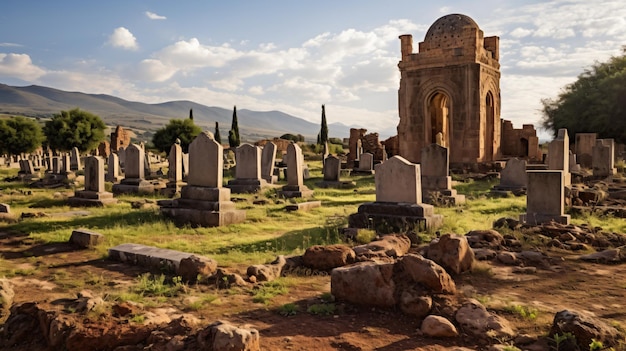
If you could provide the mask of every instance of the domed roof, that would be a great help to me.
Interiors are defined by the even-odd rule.
[[[461,34],[464,27],[469,26],[473,27],[479,30],[478,26],[474,20],[468,16],[461,14],[450,14],[440,18],[433,23],[427,32],[424,41],[428,41],[440,39],[445,36],[457,36]]]

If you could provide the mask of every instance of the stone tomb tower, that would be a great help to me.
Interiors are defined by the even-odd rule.
[[[472,18],[460,14],[451,14],[440,18],[429,28],[423,42],[419,42],[419,53],[413,53],[412,35],[400,35],[402,58],[398,65],[401,75],[399,91],[399,115],[400,119],[398,127],[399,154],[411,162],[421,162],[421,148],[437,142],[450,150],[450,162],[454,164],[464,163],[489,162],[497,159],[500,154],[500,103],[499,38],[495,36],[484,38],[483,33]]]

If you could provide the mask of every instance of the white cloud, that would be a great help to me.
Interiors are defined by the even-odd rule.
[[[129,30],[124,27],[117,27],[113,32],[109,38],[108,42],[111,46],[125,49],[130,50],[134,50],[138,49],[137,41],[135,37]]]
[[[136,70],[136,71],[129,72],[135,79],[140,80],[145,80],[151,82],[162,82],[167,80],[171,78],[177,71],[177,69],[171,66],[164,64],[160,61],[155,59],[145,59],[140,62]]]
[[[149,19],[154,20],[163,20],[167,19],[167,17],[159,15],[155,13],[148,11],[146,11],[145,14]]]
[[[515,38],[521,38],[526,37],[532,34],[533,31],[531,30],[519,27],[517,27],[508,34]]]
[[[1,44],[0,42],[0,47],[21,47],[24,46],[16,43],[2,42]]]
[[[45,70],[33,64],[29,55],[25,54],[18,54],[12,53],[6,54],[0,53],[0,77],[7,77],[25,80],[34,80],[46,74]]]
[[[256,85],[258,86],[252,86],[249,88],[248,89],[248,93],[249,93],[256,96],[262,95],[264,94],[264,90],[263,86],[262,86]]]

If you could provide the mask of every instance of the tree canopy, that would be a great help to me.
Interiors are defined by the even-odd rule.
[[[14,155],[32,152],[42,145],[45,138],[41,127],[37,121],[19,116],[0,120],[0,154],[8,153]]]
[[[597,133],[599,138],[612,138],[621,143],[626,143],[626,47],[624,53],[620,56],[610,58],[607,62],[597,63],[580,75],[575,82],[566,86],[556,99],[542,99],[542,106],[543,117],[542,126],[551,131],[556,135],[559,129],[566,128],[570,136],[580,133]]]
[[[228,137],[230,147],[233,148],[238,147],[241,143],[239,131],[237,115],[236,107],[235,105],[233,112],[232,122]]]
[[[192,119],[172,119],[166,126],[156,131],[152,138],[152,143],[154,144],[155,148],[162,152],[169,153],[171,146],[179,139],[183,152],[188,152],[188,148],[193,139],[202,132],[201,128],[196,125]]]
[[[46,122],[43,131],[46,137],[48,146],[54,150],[68,151],[76,146],[82,153],[94,149],[105,139],[104,131],[106,127],[105,123],[97,115],[76,108],[69,111],[63,111],[59,114],[55,114],[52,119]]]

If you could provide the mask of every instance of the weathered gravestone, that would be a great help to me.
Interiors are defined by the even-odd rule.
[[[373,174],[374,172],[374,155],[371,153],[361,153],[358,162],[358,167],[352,171],[354,172],[352,173],[359,174]]]
[[[134,144],[130,144],[125,151],[125,165],[124,169],[125,173],[125,178],[121,180],[121,182],[113,185],[113,193],[116,194],[135,193],[150,194],[154,193],[154,185],[145,180],[144,174],[145,174],[144,164],[145,152],[141,146]]]
[[[120,168],[119,159],[118,155],[114,153],[110,153],[108,157],[106,181],[113,183],[117,183],[123,178],[120,174]]]
[[[325,160],[323,164],[323,181],[316,184],[318,186],[322,188],[350,188],[355,186],[355,183],[351,181],[340,181],[341,169],[341,160],[337,157],[333,155],[329,155]]]
[[[171,145],[170,151],[168,155],[168,181],[165,188],[160,190],[161,193],[167,196],[172,197],[179,193],[181,189],[185,184],[183,181],[183,176],[182,147],[178,143]]]
[[[181,188],[181,198],[172,200],[160,201],[161,213],[174,219],[177,223],[205,227],[220,226],[243,222],[246,217],[245,211],[237,210],[234,204],[230,199],[230,189],[223,187],[223,147],[214,140],[212,133],[208,132],[203,132],[195,138],[189,147],[189,173],[187,179],[187,185]]]
[[[287,198],[294,198],[307,197],[312,195],[313,191],[304,185],[303,180],[303,158],[301,149],[296,143],[290,143],[287,148],[286,162],[287,166],[287,185],[283,187],[281,191],[278,192],[280,196]]]
[[[376,201],[360,205],[357,213],[349,216],[349,227],[356,228],[373,228],[379,233],[401,233],[411,231],[423,231],[441,226],[443,221],[443,217],[434,213],[434,209],[432,205],[422,203],[422,196],[420,166],[409,162],[400,156],[394,156],[385,162],[376,166],[375,172],[376,194]]]
[[[564,224],[569,224],[570,220],[570,216],[564,214],[565,194],[565,189],[563,172],[556,170],[535,170],[526,172],[528,176],[527,191],[527,213],[520,215],[520,221],[527,224],[536,225],[552,221]]]
[[[593,156],[592,161],[593,175],[597,177],[604,177],[611,176],[616,174],[616,169],[614,165],[615,152],[614,151],[614,139],[596,139],[596,144],[593,148],[592,153]]]
[[[80,153],[77,147],[73,147],[71,150],[70,155],[70,170],[73,171],[77,171],[81,169],[82,169],[80,154]]]
[[[571,186],[571,175],[569,169],[569,139],[567,129],[563,128],[558,130],[557,138],[550,142],[548,150],[548,170],[559,170],[563,171],[563,178],[564,186]]]
[[[525,159],[512,158],[507,161],[504,169],[500,173],[500,183],[493,188],[491,192],[498,195],[506,196],[510,193],[517,194],[525,193],[527,185],[527,178],[526,167],[527,163]]]
[[[113,194],[105,190],[104,181],[104,159],[99,156],[90,156],[85,159],[85,189],[81,191],[76,191],[75,196],[68,199],[68,203],[72,206],[103,206],[117,203],[117,199],[113,199]]]
[[[465,202],[465,196],[458,194],[456,190],[452,188],[452,181],[449,175],[449,151],[446,147],[436,144],[430,144],[422,149],[421,154],[421,176],[423,200],[424,203],[434,204],[449,205],[461,204]]]
[[[576,133],[575,138],[575,153],[577,157],[577,160],[581,167],[588,168],[592,168],[592,158],[593,148],[596,143],[597,133]]]
[[[267,142],[263,147],[261,158],[261,178],[265,180],[267,183],[272,184],[276,183],[278,181],[278,177],[274,174],[274,170],[276,158],[276,145],[272,142]]]
[[[236,148],[236,160],[235,179],[229,181],[227,187],[230,188],[232,193],[253,193],[257,192],[263,187],[267,185],[266,180],[261,178],[261,167],[262,151],[259,147],[248,144],[243,144]]]

